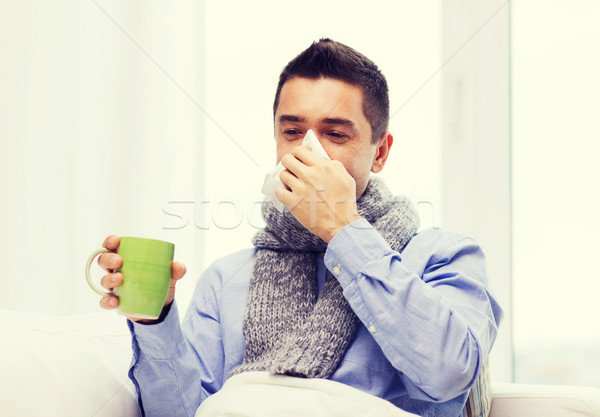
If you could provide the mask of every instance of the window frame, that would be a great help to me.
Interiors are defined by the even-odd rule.
[[[500,382],[512,382],[514,378],[511,293],[512,289],[511,135],[510,5],[508,1],[481,2],[462,1],[450,3],[442,2],[442,171],[441,224],[446,228],[457,230],[476,239],[486,254],[488,274],[492,289],[505,311],[499,334],[490,356],[491,379]]]

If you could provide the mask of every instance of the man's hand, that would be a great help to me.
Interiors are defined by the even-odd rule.
[[[312,233],[328,243],[338,231],[348,224],[360,218],[356,208],[356,182],[339,161],[330,161],[315,153],[303,146],[296,146],[290,154],[283,155],[281,162],[286,169],[280,175],[280,179],[287,189],[279,188],[275,191],[278,199],[284,203],[298,221]]]
[[[99,265],[108,273],[101,279],[101,285],[108,290],[112,291],[123,283],[123,275],[119,272],[112,272],[121,267],[123,261],[121,256],[113,252],[108,252],[101,255],[98,261]],[[184,264],[177,262],[173,262],[171,279],[169,291],[165,302],[165,306],[169,305],[174,300],[175,288],[176,282],[184,276],[186,272]],[[119,304],[118,297],[114,295],[107,295],[100,300],[100,306],[105,309],[116,309]],[[104,240],[103,247],[112,251],[116,251],[120,243],[120,238],[115,235],[110,235]],[[156,320],[145,320],[129,318],[129,320],[150,324]]]

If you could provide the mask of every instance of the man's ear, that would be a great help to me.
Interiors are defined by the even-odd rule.
[[[389,155],[390,150],[393,143],[393,137],[390,132],[386,131],[378,141],[376,151],[371,169],[371,172],[376,173],[380,172],[383,168],[386,162]]]

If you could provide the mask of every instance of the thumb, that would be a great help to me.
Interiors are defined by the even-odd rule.
[[[178,280],[182,278],[185,274],[187,270],[186,269],[185,265],[181,262],[173,262],[172,265],[172,274],[171,276],[172,280]]]

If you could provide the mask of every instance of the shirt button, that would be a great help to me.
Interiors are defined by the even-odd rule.
[[[333,268],[333,272],[336,276],[340,274],[341,273],[341,269],[339,265],[335,265]]]
[[[368,327],[369,332],[374,333],[376,330],[375,326],[372,324],[370,324],[369,329]]]

